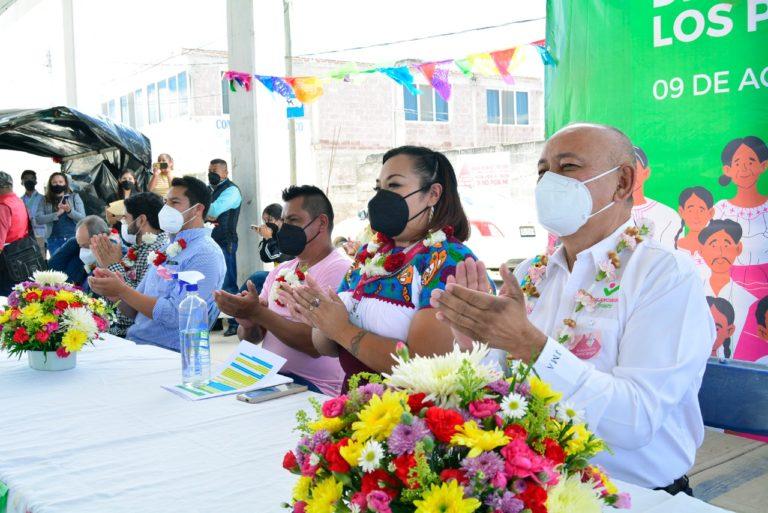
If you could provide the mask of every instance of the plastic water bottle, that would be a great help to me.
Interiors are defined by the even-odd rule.
[[[182,362],[182,382],[186,385],[204,385],[210,380],[210,349],[208,315],[208,308],[206,303],[198,294],[198,284],[188,284],[186,286],[186,296],[179,305],[180,350]]]

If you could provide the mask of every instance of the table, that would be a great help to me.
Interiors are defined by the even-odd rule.
[[[139,345],[108,335],[105,340],[79,354],[77,369],[55,373],[35,371],[27,366],[26,356],[19,361],[0,354],[0,480],[10,487],[8,513],[89,513],[184,512],[260,513],[285,512],[280,505],[288,499],[296,478],[281,468],[283,454],[296,443],[298,435],[292,431],[297,410],[308,407],[309,392],[255,405],[239,402],[233,396],[193,402],[178,397],[160,386],[180,379],[179,355],[156,347]],[[633,513],[690,512],[720,512],[725,511],[685,496],[673,496],[618,482],[619,488],[633,495]]]

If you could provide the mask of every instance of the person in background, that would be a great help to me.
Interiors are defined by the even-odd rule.
[[[290,256],[281,254],[278,245],[276,235],[282,223],[282,206],[278,204],[270,204],[262,211],[262,218],[263,224],[259,226],[252,225],[251,229],[257,232],[262,238],[259,244],[259,254],[262,261],[266,264],[272,263],[277,264],[292,260]],[[239,289],[240,294],[247,291],[247,285],[249,281],[254,285],[256,291],[260,294],[264,283],[270,271],[255,271]],[[228,326],[223,336],[227,337],[236,335],[238,330],[239,325],[236,319],[230,318],[228,321]]]
[[[136,192],[137,181],[133,171],[127,170],[121,174],[118,180],[118,191],[117,193],[118,199],[108,204],[105,211],[106,219],[109,225],[119,231],[120,229],[120,219],[125,215],[125,209],[123,204],[124,200]]]
[[[334,217],[332,205],[324,193],[314,185],[290,186],[283,193],[284,205],[282,226],[277,235],[281,253],[295,256],[292,260],[279,265],[269,273],[260,294],[250,282],[247,293],[238,295],[220,291],[215,292],[215,299],[221,311],[236,318],[240,325],[238,332],[240,339],[255,343],[263,340],[263,348],[284,357],[287,361],[281,372],[293,378],[296,383],[307,385],[311,390],[330,395],[338,395],[343,379],[343,372],[337,358],[323,356],[312,346],[312,328],[292,316],[286,305],[278,299],[281,281],[277,279],[287,274],[301,280],[300,275],[310,276],[323,288],[337,288],[349,266],[349,262],[341,252],[333,248],[331,241]]]
[[[60,172],[55,172],[49,177],[44,200],[38,206],[34,218],[38,225],[45,226],[46,234],[46,242],[49,253],[52,257],[60,247],[70,239],[74,238],[75,234],[76,223],[85,218],[85,209],[80,196],[72,191],[68,176]]]
[[[0,253],[4,250],[5,246],[28,236],[30,223],[27,211],[22,200],[13,193],[13,178],[7,173],[0,170]],[[0,295],[7,296],[14,285],[7,275],[5,268],[0,268]]]
[[[148,190],[157,194],[162,197],[165,197],[169,189],[170,189],[173,178],[174,162],[171,156],[167,153],[163,153],[158,156],[158,162],[153,164],[152,170],[153,174],[148,186]]]
[[[213,300],[213,291],[220,288],[224,280],[225,261],[220,248],[208,235],[204,222],[210,203],[210,190],[206,184],[190,175],[173,179],[163,207],[158,214],[159,228],[172,236],[172,244],[163,252],[157,253],[144,278],[135,289],[129,286],[117,272],[106,269],[97,268],[88,282],[93,291],[113,301],[120,301],[118,307],[128,317],[134,319],[134,324],[127,330],[127,338],[139,344],[156,345],[176,352],[180,351],[179,328],[179,305],[186,294],[175,281],[166,280],[163,276],[166,272],[198,271],[205,276],[198,284],[198,294],[208,304],[209,320],[212,324],[218,313]]]
[[[39,225],[34,218],[34,214],[37,210],[39,206],[45,199],[43,195],[36,190],[37,180],[37,175],[35,171],[31,170],[24,170],[21,175],[21,181],[25,189],[25,193],[20,197],[26,207],[32,226],[36,240],[44,257],[46,250],[45,245],[46,231],[44,225]]]
[[[160,230],[158,216],[164,201],[154,193],[145,192],[133,194],[124,201],[125,213],[121,223],[121,237],[130,246],[124,257],[121,248],[111,242],[107,235],[98,235],[91,238],[90,245],[99,267],[115,272],[132,288],[137,288],[151,264],[148,260],[149,253],[162,251],[168,244],[169,239],[167,234]],[[124,338],[134,320],[118,310],[116,322],[111,325],[109,332]]]
[[[238,291],[237,278],[237,261],[236,256],[238,245],[237,225],[242,201],[242,196],[238,187],[228,178],[228,167],[226,161],[219,159],[214,159],[209,163],[208,180],[212,193],[211,207],[208,212],[207,220],[215,224],[211,236],[221,248],[226,262],[226,272],[222,289],[233,294]],[[236,331],[236,327],[229,326],[226,333],[233,335]],[[213,330],[221,329],[221,320],[217,320]]]
[[[675,233],[681,222],[680,216],[673,209],[666,205],[645,196],[645,185],[651,174],[651,170],[646,153],[640,147],[634,146],[634,151],[636,162],[635,185],[633,192],[633,198],[632,217],[637,227],[645,225],[649,228],[651,236],[666,246],[672,248],[674,244]]]
[[[93,215],[82,218],[77,224],[75,239],[79,247],[79,258],[86,272],[89,276],[98,265],[96,257],[91,248],[91,238],[101,235],[109,237],[111,230],[109,226],[104,219],[98,216]],[[121,251],[120,245],[116,244],[112,240],[111,244]]]

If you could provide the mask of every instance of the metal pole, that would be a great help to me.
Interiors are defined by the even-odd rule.
[[[292,55],[291,27],[290,16],[291,0],[283,0],[284,14],[284,29],[285,51],[285,64],[287,76],[293,76]],[[289,127],[289,147],[290,169],[290,182],[293,186],[297,184],[297,171],[296,146],[295,119],[288,119]]]
[[[77,108],[78,103],[77,96],[76,63],[74,36],[74,23],[73,0],[62,0],[62,18],[64,57],[64,68],[66,101],[67,107]]]

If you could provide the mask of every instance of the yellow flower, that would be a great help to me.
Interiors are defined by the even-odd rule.
[[[451,444],[464,446],[471,449],[467,457],[477,457],[483,452],[492,450],[498,447],[508,444],[510,440],[502,431],[495,429],[492,431],[486,431],[479,428],[475,421],[468,421],[457,428],[457,432],[453,436],[451,440]]]
[[[352,426],[354,431],[352,438],[358,441],[366,441],[371,438],[382,441],[388,437],[400,421],[405,409],[403,405],[407,400],[407,395],[403,392],[396,392],[388,389],[382,396],[374,395],[370,401],[358,415],[359,421],[354,422]]]
[[[56,322],[57,320],[55,316],[51,314],[45,314],[41,316],[40,321],[42,325]]]
[[[421,500],[413,501],[416,508],[415,513],[471,513],[481,506],[481,502],[477,499],[473,498],[465,499],[463,487],[459,485],[456,480],[452,480],[441,485],[432,485],[430,490],[426,492]]]
[[[307,500],[307,504],[305,509],[306,513],[335,513],[337,503],[341,498],[343,490],[343,484],[339,482],[332,476],[331,476],[319,482],[311,492],[311,498]]]
[[[572,454],[582,452],[587,448],[589,439],[591,434],[584,424],[575,424],[565,433],[572,436],[566,444],[565,451],[568,454]]]
[[[547,511],[553,513],[600,513],[601,509],[601,503],[598,492],[594,489],[592,483],[582,483],[578,474],[574,474],[564,479],[562,479],[552,488],[548,492],[546,504]]]
[[[310,497],[309,492],[312,481],[312,478],[303,476],[299,478],[294,487],[293,492],[293,499],[297,501],[305,501]]]
[[[87,340],[86,334],[81,331],[77,330],[68,330],[64,335],[62,339],[62,346],[69,352],[75,352],[80,351],[83,346]]]
[[[337,432],[344,427],[344,423],[342,419],[338,417],[330,418],[324,417],[320,417],[322,418],[310,424],[310,428],[315,432],[321,430],[325,430],[332,434]]]
[[[7,323],[10,319],[10,309],[7,309],[0,312],[0,325],[3,325]]]
[[[340,454],[349,465],[353,467],[358,466],[360,456],[361,456],[364,446],[364,444],[350,439],[349,444],[343,447],[340,447],[339,452]]]
[[[39,321],[43,313],[42,305],[39,303],[31,303],[21,309],[22,316],[25,321]]]
[[[74,293],[64,290],[60,290],[62,291],[57,292],[55,298],[56,301],[66,301],[67,303],[71,303],[76,301],[76,296]]]
[[[553,390],[550,385],[535,376],[530,376],[529,381],[532,396],[543,401],[546,404],[551,404],[557,402],[562,398],[562,394]]]

